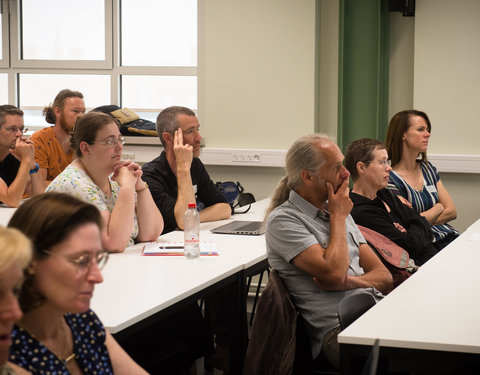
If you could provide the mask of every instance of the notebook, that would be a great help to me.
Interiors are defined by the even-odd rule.
[[[225,234],[246,235],[262,235],[265,231],[262,225],[262,221],[234,221],[227,224],[211,229],[211,232],[219,234]]]

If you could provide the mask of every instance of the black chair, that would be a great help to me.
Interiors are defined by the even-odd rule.
[[[313,359],[311,353],[311,345],[307,333],[305,320],[298,314],[296,333],[296,349],[293,375],[339,375],[339,370],[332,366],[328,361],[321,353],[316,359]]]
[[[379,343],[379,339],[376,339],[367,359],[364,367],[362,371],[361,375],[375,375],[377,374],[377,370],[379,358],[379,349],[380,351]]]
[[[270,268],[268,267],[264,269],[258,274],[259,276],[258,282],[257,284],[256,291],[253,303],[252,308],[251,314],[249,322],[250,326],[252,326],[259,297],[260,297],[260,291],[263,278],[265,271],[269,276],[270,272]],[[247,280],[247,285],[246,289],[247,297],[248,299],[248,294],[250,289],[251,283],[253,276],[249,276]]]
[[[364,293],[360,293],[345,298],[341,300],[338,306],[338,317],[340,322],[340,326],[342,330],[349,326],[350,324],[376,304],[374,297],[370,294]]]

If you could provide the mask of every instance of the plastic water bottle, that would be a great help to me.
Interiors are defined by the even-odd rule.
[[[200,255],[199,231],[200,221],[199,213],[197,210],[195,203],[189,203],[188,208],[185,213],[184,220],[184,256],[188,259],[197,259]]]

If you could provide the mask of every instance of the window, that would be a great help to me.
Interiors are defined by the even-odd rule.
[[[42,109],[53,101],[58,91],[64,88],[80,91],[84,94],[87,110],[106,104],[114,104],[144,113],[152,113],[155,118],[159,111],[169,105],[185,105],[197,111],[197,0],[76,0],[16,0],[0,1],[9,11],[1,13],[0,100],[4,103],[15,98],[14,104],[25,110],[25,123],[34,128],[47,125],[41,114]]]
[[[197,66],[197,11],[196,0],[164,0],[160,1],[142,0],[122,0],[121,5],[121,65],[126,66]]]
[[[97,0],[82,0],[80,7],[78,0],[49,0],[48,2],[35,0],[23,0],[21,10],[21,27],[22,47],[20,57],[25,60],[105,60],[105,5]],[[88,27],[85,26],[88,21]]]
[[[8,103],[8,75],[5,73],[0,73],[0,104],[3,104]]]

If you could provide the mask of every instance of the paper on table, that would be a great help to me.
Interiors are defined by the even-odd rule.
[[[169,242],[149,242],[144,245],[143,255],[157,255],[172,256],[179,255],[183,256],[184,242],[182,241],[173,241]],[[212,241],[200,241],[200,255],[205,256],[213,256],[218,255],[216,243]]]

